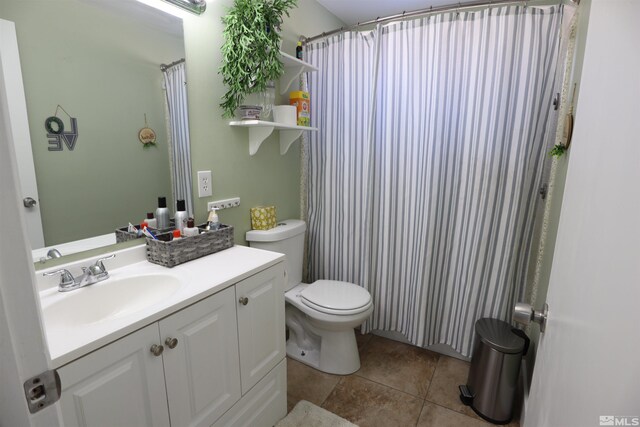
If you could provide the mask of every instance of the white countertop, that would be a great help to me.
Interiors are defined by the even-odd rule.
[[[284,255],[278,253],[241,246],[237,246],[172,268],[168,268],[150,263],[144,259],[145,246],[141,246],[114,252],[117,258],[104,262],[110,274],[109,279],[87,287],[64,293],[58,292],[57,287],[58,277],[43,278],[41,273],[47,270],[38,273],[41,307],[45,315],[42,316],[53,368],[57,368],[143,327],[153,323],[175,312],[284,260]],[[75,292],[90,292],[92,287],[109,286],[110,280],[114,281],[134,274],[160,274],[173,276],[184,284],[167,298],[140,311],[116,318],[85,324],[72,324],[57,322],[47,318],[47,307]],[[66,268],[75,275],[79,274],[80,266],[89,266],[94,259],[89,259],[50,269]]]

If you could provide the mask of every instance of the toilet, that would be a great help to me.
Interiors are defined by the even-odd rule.
[[[286,312],[286,323],[290,333],[286,345],[287,356],[324,372],[341,375],[351,374],[360,368],[360,362],[354,329],[361,324],[371,315],[373,308],[371,296],[367,290],[352,283],[330,280],[319,280],[309,284],[301,283],[303,258],[305,223],[300,220],[287,220],[279,223],[277,227],[269,230],[253,230],[246,233],[246,239],[251,247],[286,254],[285,269],[287,275],[285,292]]]

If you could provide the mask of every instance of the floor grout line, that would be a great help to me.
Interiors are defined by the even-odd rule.
[[[336,383],[319,406],[322,408],[323,406],[331,395],[333,393],[343,380],[344,377],[346,377],[347,376],[343,376],[343,377],[339,378],[338,382]]]
[[[438,359],[432,375],[429,381],[429,385],[425,394],[424,400],[426,401],[429,394],[429,392],[432,386],[439,366],[442,359],[442,355],[438,355]]]
[[[403,390],[401,390],[387,384],[382,383],[363,376],[356,373],[352,374],[350,374],[356,376],[362,379],[395,391],[399,392],[419,400],[424,400],[425,399],[415,395]]]
[[[416,420],[415,427],[417,427],[424,409],[425,403],[425,399],[424,401],[423,399],[421,408],[418,414],[418,416]]]
[[[480,422],[486,424],[487,426],[491,426],[493,425],[480,418],[476,418],[450,408],[441,404],[435,403],[437,402],[428,401],[429,403],[433,405],[438,406],[449,411],[454,412],[459,415],[461,415],[472,420]]]

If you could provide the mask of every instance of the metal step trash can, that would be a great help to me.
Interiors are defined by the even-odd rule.
[[[470,406],[480,416],[487,421],[497,424],[507,424],[512,420],[514,398],[518,381],[522,356],[526,354],[529,344],[529,339],[524,332],[499,319],[482,318],[475,323],[475,341],[467,384],[460,386],[460,397],[463,403]]]

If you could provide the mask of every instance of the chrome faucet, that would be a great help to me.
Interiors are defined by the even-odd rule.
[[[88,267],[82,267],[83,274],[75,278],[67,269],[62,269],[47,273],[43,273],[43,276],[50,276],[60,274],[60,280],[58,290],[60,292],[67,292],[86,286],[94,284],[109,278],[109,274],[103,263],[104,260],[115,258],[115,254],[110,255],[99,259],[94,263]]]
[[[62,255],[57,249],[53,248],[49,250],[46,255],[48,259],[54,259],[62,257]]]

